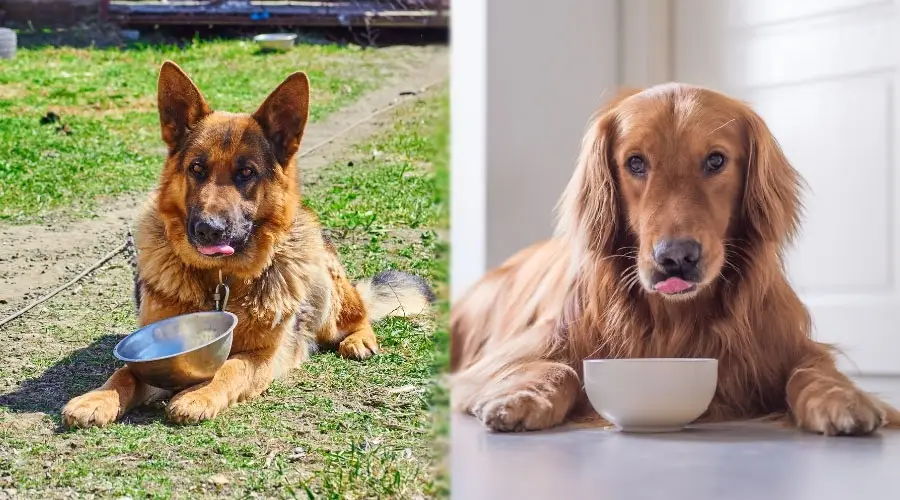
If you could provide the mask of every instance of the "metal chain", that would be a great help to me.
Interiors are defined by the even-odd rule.
[[[215,288],[215,292],[213,296],[215,304],[215,311],[224,311],[227,305],[230,290],[223,280],[223,276],[221,268],[218,273],[219,277],[219,282]],[[222,290],[224,290],[224,295],[223,297]]]

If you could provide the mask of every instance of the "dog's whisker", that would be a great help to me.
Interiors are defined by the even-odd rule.
[[[736,119],[732,118],[732,119],[728,121],[716,128],[709,132],[707,135],[710,135],[715,132],[727,126],[736,121]]]
[[[730,252],[734,257],[739,257],[733,253],[726,250],[726,257],[724,261],[724,265],[729,267],[731,269],[737,274],[739,278],[743,279],[743,275],[742,271],[739,266],[738,266],[728,258]]]
[[[725,281],[729,287],[733,286],[733,283],[729,279],[725,277],[723,273],[719,272],[718,277],[719,277]]]
[[[609,259],[620,258],[632,258],[636,256],[636,254],[612,254],[614,255],[610,255],[602,257],[599,261],[604,261]]]
[[[623,247],[619,249],[619,253],[608,255],[603,257],[598,260],[603,261],[610,259],[617,258],[635,258],[638,253],[638,249],[635,247]]]
[[[640,280],[640,276],[636,265],[632,265],[627,268],[623,273],[624,276],[619,280],[619,285],[625,293],[629,293],[635,286],[639,284]]]

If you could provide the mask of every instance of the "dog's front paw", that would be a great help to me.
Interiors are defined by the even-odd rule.
[[[207,385],[202,387],[187,389],[173,397],[166,407],[166,415],[169,421],[181,425],[194,424],[215,418],[219,413],[227,407],[227,400],[221,395],[205,389]]]
[[[338,349],[339,354],[343,357],[352,359],[363,360],[367,359],[378,352],[378,345],[377,340],[373,332],[369,331],[363,331],[354,333],[348,336],[339,344]]]
[[[832,387],[819,394],[812,394],[806,400],[802,408],[795,409],[795,416],[800,426],[807,430],[830,436],[843,435],[861,436],[871,434],[884,425],[885,419],[885,412],[874,400],[864,393],[852,387]]]
[[[74,398],[68,402],[61,412],[64,425],[69,428],[86,428],[94,426],[103,427],[113,422],[119,417],[121,409],[118,394],[111,390],[96,390]]]
[[[534,391],[528,390],[521,390],[499,398],[487,400],[476,406],[472,412],[485,426],[494,431],[529,431],[546,429],[561,424],[565,417],[565,412],[555,407],[550,399]]]

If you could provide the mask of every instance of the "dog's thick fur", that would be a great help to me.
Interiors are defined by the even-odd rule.
[[[434,297],[426,283],[418,277],[389,270],[355,286],[349,282],[333,246],[325,240],[315,214],[300,205],[299,180],[294,160],[308,119],[309,82],[304,72],[290,75],[252,116],[212,111],[191,79],[173,62],[166,62],[160,71],[158,96],[162,135],[170,151],[158,187],[138,222],[135,237],[137,268],[135,290],[141,326],[177,315],[211,309],[220,269],[231,287],[227,309],[238,317],[230,356],[211,381],[178,392],[166,406],[167,417],[175,423],[193,423],[212,418],[233,404],[261,394],[274,379],[302,363],[317,346],[334,347],[344,357],[365,359],[377,352],[378,346],[370,321],[389,315],[413,315],[423,312]],[[116,371],[102,387],[71,400],[62,410],[63,422],[70,427],[104,426],[122,416],[128,409],[170,395],[140,382],[126,366]],[[234,237],[235,254],[225,256],[202,255],[187,224],[196,218],[223,218],[231,221],[223,237]]]
[[[705,420],[743,419],[787,412],[800,428],[823,434],[870,434],[886,423],[900,424],[899,412],[860,390],[836,368],[830,347],[811,340],[811,317],[786,279],[782,253],[799,228],[801,181],[761,118],[744,104],[709,90],[674,83],[639,91],[628,91],[601,110],[591,122],[576,170],[562,198],[556,237],[521,251],[481,279],[451,310],[453,409],[473,414],[492,430],[507,431],[547,429],[579,415],[592,415],[581,385],[582,360],[589,358],[699,357],[719,359],[718,388]],[[688,293],[666,296],[655,290],[651,278],[660,268],[652,254],[659,239],[690,237],[702,243],[702,277]],[[714,151],[728,159],[721,172],[702,169]],[[633,155],[641,155],[648,171],[637,175],[627,169]]]

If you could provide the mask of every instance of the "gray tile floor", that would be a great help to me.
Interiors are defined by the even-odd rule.
[[[680,433],[649,435],[627,434],[599,429],[567,429],[525,434],[489,434],[471,417],[455,415],[452,422],[452,498],[462,500],[542,499],[731,500],[827,500],[900,498],[900,430],[886,430],[870,438],[829,438],[806,434],[772,424],[736,423],[697,426]],[[861,386],[900,406],[900,378],[867,378],[858,380]]]

